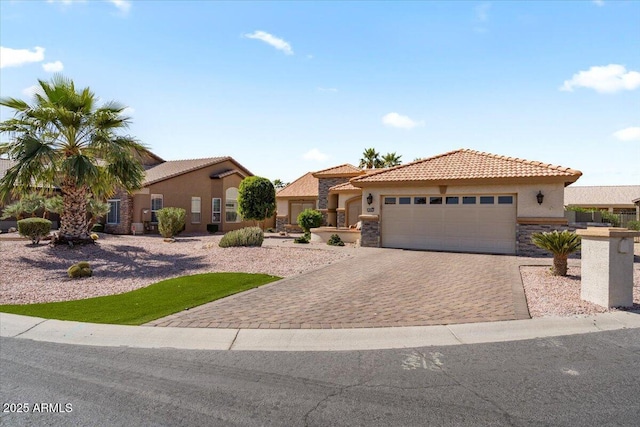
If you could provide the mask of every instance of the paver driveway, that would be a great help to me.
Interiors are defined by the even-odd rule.
[[[147,324],[153,326],[240,328],[339,328],[409,326],[523,319],[529,318],[516,257],[506,256],[409,251],[391,249],[360,249],[356,256],[328,266],[166,317]]]

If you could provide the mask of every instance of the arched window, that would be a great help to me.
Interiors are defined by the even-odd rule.
[[[231,187],[226,190],[225,199],[225,222],[231,223],[240,222],[241,218],[238,212],[238,201],[237,203],[238,195],[238,189],[235,187]]]

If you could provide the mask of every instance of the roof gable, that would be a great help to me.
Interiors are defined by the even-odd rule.
[[[364,174],[364,171],[350,164],[343,164],[338,166],[337,166],[318,171],[313,173],[314,177],[319,178],[344,177],[353,177]]]
[[[248,175],[252,175],[249,171],[230,157],[217,157],[198,159],[176,160],[166,161],[151,168],[145,171],[145,178],[143,186],[149,185],[190,172],[220,163],[228,160],[232,162],[238,167],[239,171]]]
[[[318,177],[317,179],[311,171],[310,173],[305,174],[277,192],[276,197],[284,197],[288,198],[295,197],[303,197],[318,198]]]
[[[574,182],[583,174],[579,171],[545,163],[503,156],[466,149],[457,150],[391,168],[379,170],[351,180],[353,184],[396,182],[444,181],[502,179],[545,177],[556,177],[563,178],[568,182]]]

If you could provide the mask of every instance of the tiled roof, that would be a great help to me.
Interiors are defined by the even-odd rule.
[[[512,178],[551,177],[565,177],[568,182],[572,182],[582,175],[580,171],[558,166],[516,158],[496,155],[467,149],[457,150],[391,168],[380,170],[351,180],[353,184],[366,183],[436,181],[469,180]]]
[[[363,174],[362,170],[350,164],[344,164],[342,165],[336,166],[313,173],[314,176],[318,178],[336,177],[353,176],[357,176]]]
[[[213,178],[217,178],[220,179],[234,174],[238,174],[246,178],[246,174],[237,169],[231,169],[215,174],[213,174],[209,177]]]
[[[570,186],[566,188],[564,192],[564,205],[590,206],[607,205],[607,206],[620,205],[632,205],[636,199],[640,199],[640,185],[628,185],[624,186]]]
[[[338,192],[357,191],[361,191],[361,188],[353,186],[354,185],[350,183],[352,182],[348,182],[340,184],[330,187],[329,191],[334,192]]]
[[[229,157],[214,157],[212,158],[167,161],[151,168],[146,171],[146,176],[143,185],[149,185],[170,178],[189,172],[232,159]]]
[[[277,192],[276,197],[285,197],[289,198],[294,197],[303,197],[318,198],[318,178],[314,177],[312,172],[309,172],[296,180]]]

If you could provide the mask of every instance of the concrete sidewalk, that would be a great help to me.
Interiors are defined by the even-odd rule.
[[[299,351],[341,351],[425,347],[512,341],[633,328],[640,328],[640,313],[626,312],[612,312],[587,317],[547,318],[448,325],[378,328],[340,329],[264,329],[223,329],[167,328],[94,324],[29,317],[4,313],[0,313],[0,336],[67,344],[100,346],[146,348],[169,348],[203,350]]]

